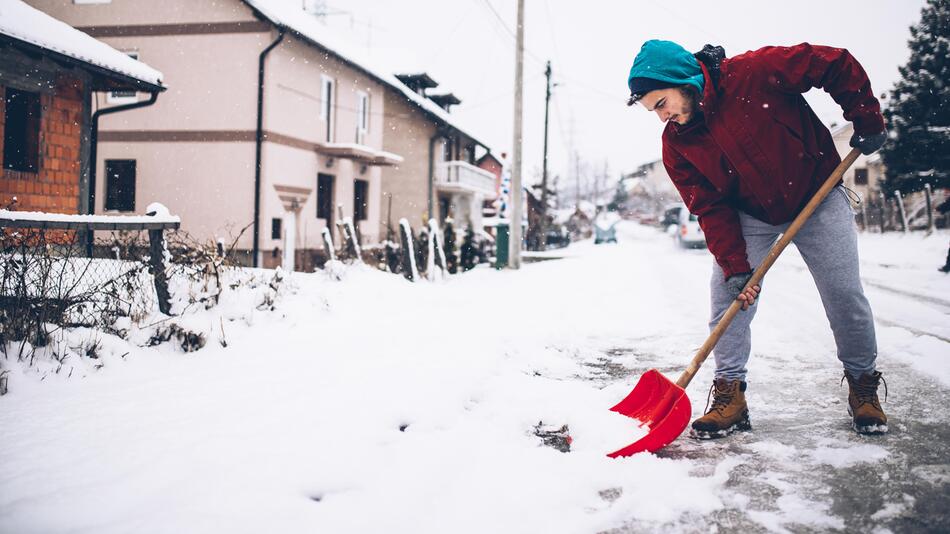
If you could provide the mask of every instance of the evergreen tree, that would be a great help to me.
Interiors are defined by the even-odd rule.
[[[387,270],[392,273],[399,273],[400,269],[399,262],[400,264],[398,246],[393,240],[387,238],[385,245],[385,253],[384,257]]]
[[[453,220],[449,218],[445,220],[444,241],[444,252],[446,260],[446,268],[449,273],[454,274],[458,273],[458,265],[459,263],[456,251],[456,235],[454,228]]]
[[[416,260],[417,270],[421,273],[425,273],[428,259],[428,250],[429,238],[427,226],[423,226],[419,231],[418,236],[414,239],[416,248]]]
[[[463,271],[474,269],[478,262],[477,251],[474,239],[474,233],[472,227],[468,226],[460,250],[460,261]]]
[[[902,77],[891,91],[890,106],[883,111],[892,135],[881,151],[886,168],[886,178],[881,188],[889,195],[898,190],[905,193],[921,190],[927,182],[934,188],[950,188],[950,0],[927,0],[918,24],[910,28],[911,36],[909,43],[911,55],[906,65],[899,69]]]

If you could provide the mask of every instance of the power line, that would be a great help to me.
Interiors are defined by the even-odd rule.
[[[614,104],[620,104],[622,108],[627,108],[626,103],[628,99],[628,95],[621,95],[617,94],[611,95],[601,91],[594,92],[585,90],[573,95],[575,98],[579,98],[583,100],[595,100],[601,102],[606,102]],[[557,84],[559,86],[571,87],[571,85],[562,82]]]
[[[516,34],[508,26],[498,12],[491,3],[490,0],[483,0],[485,4],[511,38],[516,39]],[[524,47],[525,54],[540,65],[544,66],[546,62],[526,47]]]
[[[509,96],[513,94],[513,90],[507,90],[507,91],[495,94],[472,104],[465,105],[463,109],[469,110],[480,107],[500,98],[504,96]],[[524,81],[526,85],[530,82],[532,82],[544,76],[543,72],[537,73],[531,77],[526,77]]]
[[[554,21],[551,13],[549,0],[545,0],[545,9],[548,22],[548,27],[551,37],[552,45],[554,49],[555,60],[558,64],[558,77],[561,77],[560,72],[566,66],[560,60],[559,48],[557,44],[557,40],[556,33],[554,29]],[[572,113],[574,108],[570,90],[567,93],[568,106]],[[564,85],[555,83],[555,85]]]
[[[562,118],[558,98],[553,99],[555,109],[555,113],[557,117],[558,121],[558,127],[560,134],[561,141],[564,146],[566,152],[570,153],[570,148],[567,142],[567,137],[564,131],[563,119]]]
[[[485,4],[494,15],[503,28],[507,31],[512,38],[516,38],[515,34],[507,25],[504,20],[497,11],[494,7],[489,0],[483,0]]]
[[[545,8],[546,14],[548,21],[548,28],[551,35],[552,45],[554,49],[555,54],[555,60],[560,64],[560,57],[559,50],[557,45],[557,41],[556,34],[554,28],[553,18],[551,14],[550,5],[550,0],[545,0]],[[563,67],[563,64],[560,65]]]
[[[707,25],[695,24],[687,17],[669,7],[662,2],[650,1],[653,5],[665,11],[673,16],[675,20],[685,21],[688,25],[700,32],[720,43],[728,43],[728,39],[724,39],[720,36],[716,35],[709,31]]]
[[[559,50],[549,3],[546,0],[545,5],[546,15],[548,19],[548,27],[551,35],[555,58],[559,65],[557,78],[568,81],[587,90],[598,94],[612,102],[626,103],[627,94],[621,94],[609,93],[578,78],[563,74],[564,66],[559,59]],[[491,3],[490,0],[483,0],[484,5],[491,11],[497,21],[510,37],[514,37],[514,33]],[[533,59],[542,65],[547,64],[526,47],[525,52]],[[569,108],[573,109],[570,92],[568,95],[568,104]]]
[[[457,29],[468,19],[469,11],[464,11],[452,28],[446,35],[450,36],[454,35]],[[446,46],[441,46],[436,49],[434,54],[432,54],[426,62],[427,64],[432,62],[449,48]],[[448,41],[453,42],[453,39]]]

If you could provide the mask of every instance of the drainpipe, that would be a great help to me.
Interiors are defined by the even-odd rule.
[[[434,149],[436,140],[445,136],[438,130],[430,139],[429,142],[428,187],[427,207],[428,211],[427,213],[429,218],[434,218],[438,219],[433,212],[434,166]]]
[[[252,259],[254,267],[259,267],[259,260],[260,250],[259,246],[260,230],[260,208],[261,186],[263,130],[263,100],[265,73],[265,60],[270,51],[280,44],[285,35],[285,30],[281,27],[277,38],[259,54],[256,137],[255,177],[254,194],[253,246]]]
[[[101,109],[94,112],[92,116],[92,129],[90,137],[90,168],[89,173],[88,214],[94,214],[95,204],[97,160],[97,152],[99,121],[100,116],[153,105],[157,101],[158,91],[150,93],[149,100]]]
[[[148,99],[144,101],[121,105],[97,110],[92,114],[92,125],[90,139],[88,198],[87,214],[95,214],[96,190],[97,160],[97,154],[99,123],[99,118],[104,115],[150,106],[157,102],[158,91],[152,91]],[[88,231],[86,239],[86,245],[87,253],[91,258],[93,246],[94,231]]]

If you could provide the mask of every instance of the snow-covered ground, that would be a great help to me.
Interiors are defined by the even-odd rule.
[[[947,530],[950,519],[950,278],[935,270],[945,260],[949,235],[863,235],[860,240],[866,289],[879,323],[880,366],[889,384],[890,435],[859,437],[850,431],[832,337],[812,281],[793,247],[771,271],[756,321],[748,393],[754,431],[711,442],[696,442],[684,436],[657,454],[613,460],[604,456],[643,434],[634,421],[608,411],[649,367],[674,377],[706,337],[710,256],[703,250],[678,250],[655,229],[622,223],[619,245],[575,244],[517,272],[481,269],[441,282],[413,283],[363,267],[347,267],[338,280],[324,272],[294,275],[276,297],[273,311],[259,305],[268,295],[260,288],[226,293],[219,307],[190,313],[180,323],[209,337],[204,349],[186,354],[172,342],[146,349],[134,331],[130,342],[103,333],[75,332],[75,343],[100,340],[99,359],[68,359],[56,374],[6,361],[10,392],[0,399],[0,532],[249,532],[601,532],[681,531]],[[569,454],[541,445],[532,428],[539,423],[569,426],[573,442]],[[696,416],[702,412],[713,366],[709,361],[688,389]]]

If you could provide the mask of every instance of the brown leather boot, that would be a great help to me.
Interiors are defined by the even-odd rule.
[[[852,417],[852,426],[857,433],[864,434],[882,434],[888,432],[887,418],[881,407],[877,393],[877,388],[883,380],[881,372],[863,373],[860,378],[856,379],[846,372],[844,377],[849,383],[848,412]],[[886,398],[886,381],[885,384],[885,400]]]
[[[739,380],[720,379],[715,379],[710,391],[713,398],[711,408],[707,402],[708,409],[704,415],[692,422],[691,436],[700,439],[712,439],[726,436],[737,430],[752,430],[744,394],[746,387],[746,383]]]

